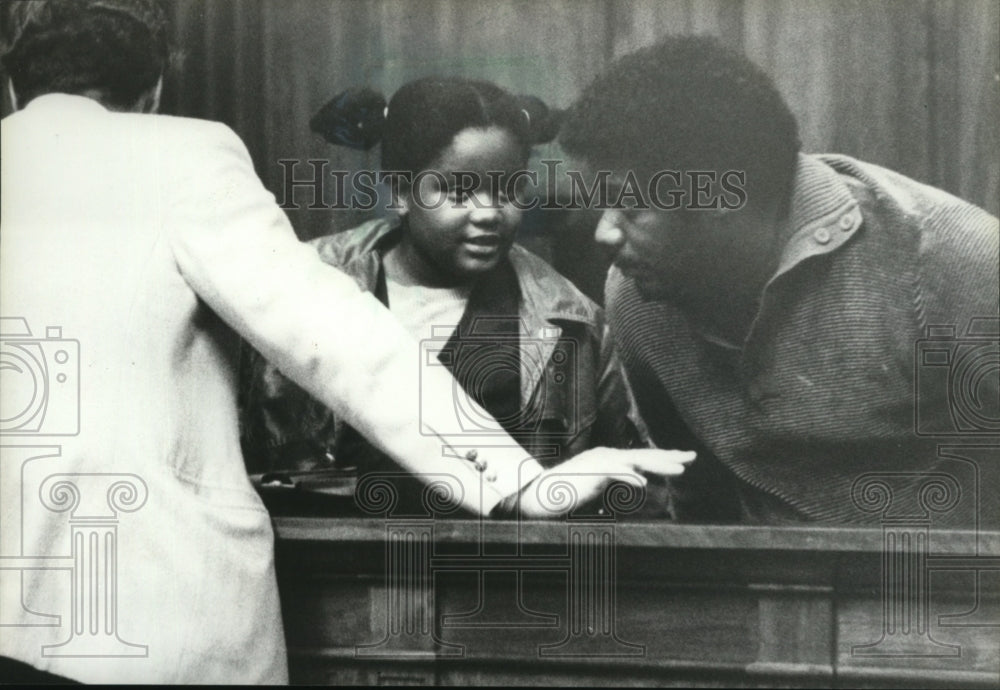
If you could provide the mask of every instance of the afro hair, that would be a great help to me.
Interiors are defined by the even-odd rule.
[[[616,60],[607,71],[588,86],[567,114],[559,139],[565,151],[595,166],[618,171],[631,170],[647,176],[663,169],[683,171],[745,171],[747,193],[787,203],[800,144],[796,120],[770,78],[743,55],[726,48],[715,38],[700,36],[673,36]]]

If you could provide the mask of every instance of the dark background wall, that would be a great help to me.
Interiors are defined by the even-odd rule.
[[[1000,4],[995,0],[636,0],[477,1],[427,0],[175,0],[170,3],[176,44],[185,57],[166,87],[165,112],[222,120],[244,137],[265,183],[280,197],[282,181],[281,158],[328,158],[332,167],[350,170],[377,165],[377,149],[367,154],[329,146],[307,128],[310,116],[338,90],[354,85],[374,85],[389,95],[403,82],[432,72],[488,78],[517,92],[537,94],[556,106],[567,106],[583,86],[612,59],[669,33],[711,33],[746,52],[774,76],[800,121],[806,151],[841,152],[881,164],[955,193],[997,214],[1000,204],[1000,145],[997,128],[1000,98]],[[303,210],[289,212],[298,233],[304,238],[357,223],[360,212]]]

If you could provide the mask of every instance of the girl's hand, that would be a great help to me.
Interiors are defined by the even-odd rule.
[[[645,449],[626,450],[606,448],[595,448],[580,454],[561,464],[542,473],[519,493],[517,509],[522,517],[532,519],[546,519],[560,517],[571,512],[579,506],[601,497],[611,484],[620,482],[632,487],[638,493],[622,498],[626,503],[640,506],[648,476],[658,477],[682,474],[687,463],[695,459],[696,453],[688,451]]]

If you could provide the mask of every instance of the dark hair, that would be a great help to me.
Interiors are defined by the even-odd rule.
[[[747,172],[746,187],[752,201],[755,194],[787,204],[800,143],[796,121],[771,79],[745,56],[725,48],[714,37],[674,36],[621,58],[584,90],[565,118],[559,141],[566,151],[596,165],[614,170],[632,169],[647,175],[659,170],[738,170]]]
[[[359,149],[368,149],[382,141],[381,164],[386,171],[417,172],[426,168],[452,141],[457,134],[467,128],[499,127],[511,133],[522,148],[524,157],[528,157],[531,145],[553,139],[557,131],[560,114],[550,110],[539,98],[528,96],[516,96],[489,82],[452,77],[427,77],[407,83],[395,93],[388,105],[382,95],[368,88],[346,90],[333,98],[310,121],[311,128],[332,143]]]
[[[134,105],[143,93],[153,87],[164,71],[169,57],[166,14],[157,0],[31,0],[10,4],[7,15],[11,31],[5,42],[7,47],[1,61],[21,102],[25,103],[42,94],[54,92],[77,94],[90,90],[98,90],[108,105],[126,109]]]

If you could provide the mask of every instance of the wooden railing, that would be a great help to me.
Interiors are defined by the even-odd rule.
[[[716,526],[586,519],[557,522],[511,522],[409,518],[280,518],[275,518],[278,569],[293,682],[344,684],[635,684],[998,687],[1000,680],[1000,532],[947,531],[892,525],[874,529]]]

